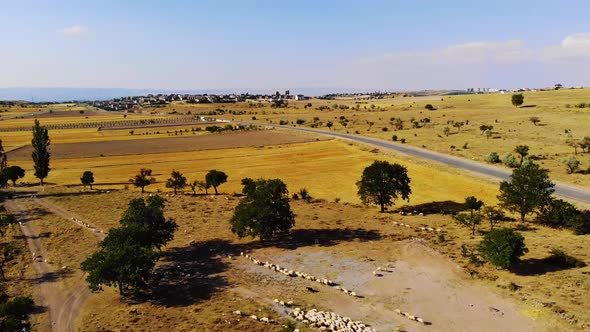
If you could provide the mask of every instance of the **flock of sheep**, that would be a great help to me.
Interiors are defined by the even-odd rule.
[[[429,227],[419,227],[418,230],[423,231],[435,232],[439,233],[443,231],[439,228],[433,229],[435,228]],[[394,225],[402,227],[411,228],[412,226],[408,224],[401,223],[401,222],[399,223],[395,221],[394,220],[393,225]]]
[[[102,233],[106,233],[103,231],[98,229],[92,225],[85,222],[74,217],[72,217],[71,220],[77,224],[83,227],[90,229],[94,232]]]
[[[356,292],[349,290],[344,287],[338,285],[331,280],[323,278],[319,278],[309,274],[302,272],[290,270],[283,268],[278,265],[267,262],[263,262],[260,260],[254,258],[248,254],[241,252],[240,255],[245,257],[257,265],[266,267],[272,270],[283,274],[290,277],[299,277],[322,284],[333,287],[335,289],[341,291],[345,294],[355,297],[359,297]]]
[[[333,312],[329,312],[319,311],[315,309],[312,309],[306,312],[296,307],[293,311],[289,312],[289,315],[291,315],[298,321],[309,326],[314,327],[321,331],[346,332],[375,332],[375,329],[368,326],[361,321],[355,321],[348,317],[343,317]]]
[[[395,309],[395,311],[396,313],[405,317],[409,319],[410,320],[416,321],[423,324],[427,324],[429,323],[425,322],[423,318],[412,315],[406,312],[404,312],[399,309]]]

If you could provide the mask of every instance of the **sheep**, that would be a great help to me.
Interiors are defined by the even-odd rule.
[[[422,318],[418,317],[417,316],[416,321],[417,321],[421,323],[421,324],[425,324],[425,322]]]
[[[261,323],[262,322],[264,322],[268,323],[269,322],[269,318],[265,317],[264,317],[260,318]]]
[[[233,314],[238,315],[242,316],[240,315],[242,315],[241,311],[237,310],[233,312]]]
[[[249,317],[253,320],[258,320],[257,316],[253,315],[252,315]]]

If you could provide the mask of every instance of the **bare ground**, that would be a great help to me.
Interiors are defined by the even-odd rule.
[[[207,135],[148,139],[124,140],[93,142],[69,143],[51,145],[51,157],[55,159],[86,158],[108,156],[150,154],[220,149],[230,149],[234,148],[284,144],[301,143],[316,140],[313,136],[302,134],[295,134],[282,131],[268,130],[258,130],[254,131],[245,131]],[[12,160],[26,160],[31,158],[32,147],[28,145],[21,148],[10,151],[7,156]]]

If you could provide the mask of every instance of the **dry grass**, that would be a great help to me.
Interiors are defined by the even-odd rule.
[[[585,136],[589,136],[590,108],[579,109],[572,106],[582,102],[590,103],[590,89],[569,90],[525,92],[525,107],[516,108],[511,105],[511,94],[498,94],[411,98],[398,98],[366,101],[344,100],[315,100],[290,103],[289,108],[273,109],[267,104],[261,108],[248,107],[247,103],[212,105],[173,104],[167,107],[186,112],[196,113],[222,107],[229,110],[245,111],[245,115],[220,114],[219,118],[250,120],[255,116],[257,121],[277,123],[283,119],[294,125],[297,119],[306,120],[305,126],[311,124],[316,116],[323,122],[323,129],[328,130],[325,125],[329,120],[334,123],[333,130],[371,136],[388,140],[394,135],[406,139],[408,144],[484,162],[485,156],[493,151],[503,156],[520,143],[531,147],[530,154],[541,158],[540,163],[551,171],[553,179],[590,187],[587,174],[568,174],[562,160],[575,154],[574,149],[565,144],[568,138],[580,139]],[[494,125],[494,138],[487,139],[478,128],[481,124]],[[582,169],[590,169],[590,154],[578,153],[577,157],[582,163]],[[411,119],[420,120],[428,117],[432,121],[421,128],[412,129]],[[398,117],[405,121],[405,129],[396,131],[389,119]],[[320,105],[331,107],[335,104],[351,106],[348,110],[333,109],[317,110]],[[450,120],[469,123],[459,130],[448,124]],[[537,127],[528,120],[535,115],[542,121]],[[349,120],[348,127],[341,126],[339,119],[342,115]],[[438,109],[430,112],[423,107],[429,103]],[[449,136],[443,135],[443,128],[448,126],[452,130]],[[309,102],[313,103],[312,109],[302,107]],[[468,147],[463,149],[465,142]],[[570,135],[564,132],[570,130]]]
[[[209,273],[209,277],[193,285],[166,285],[166,290],[179,303],[163,305],[152,301],[121,302],[112,290],[94,296],[88,303],[78,323],[82,326],[120,330],[130,329],[139,331],[174,323],[182,331],[198,327],[204,330],[269,330],[268,326],[253,322],[237,322],[230,314],[234,309],[256,314],[258,309],[271,318],[280,319],[271,306],[272,298],[291,299],[303,306],[313,306],[326,309],[333,303],[321,292],[316,294],[301,292],[305,283],[272,276],[253,268],[242,260],[229,260],[224,256],[228,253],[235,254],[241,250],[249,251],[257,257],[272,260],[282,256],[301,257],[320,254],[324,257],[334,255],[346,261],[366,261],[367,256],[379,263],[398,259],[400,241],[413,237],[423,238],[428,246],[435,248],[460,265],[483,285],[495,286],[497,292],[519,302],[524,313],[561,330],[573,329],[587,322],[586,314],[590,307],[587,291],[589,267],[568,269],[544,269],[537,265],[528,266],[515,272],[499,270],[487,265],[477,266],[470,263],[468,258],[461,256],[460,245],[475,246],[482,237],[471,237],[467,229],[459,226],[448,216],[432,214],[411,217],[377,213],[376,209],[347,204],[323,202],[315,203],[291,202],[297,219],[292,241],[272,243],[261,243],[247,239],[239,240],[230,233],[228,222],[231,212],[237,201],[218,196],[179,196],[168,199],[166,214],[176,220],[180,227],[167,249],[166,253],[185,253],[173,256],[178,260],[163,259],[162,266],[178,264],[185,265],[196,264]],[[115,226],[129,199],[140,195],[128,191],[114,192],[97,196],[61,193],[62,189],[56,188],[60,193],[51,193],[48,199],[101,227],[107,228]],[[584,245],[590,236],[576,236],[567,231],[555,230],[535,225],[530,230],[523,232],[530,252],[522,258],[526,263],[547,257],[550,247],[561,247],[568,253],[586,262],[590,262],[590,252]],[[446,240],[442,241],[434,234],[417,232],[413,229],[422,225],[443,228]],[[566,316],[578,320],[573,325],[562,319],[554,311],[564,310]],[[412,229],[396,227],[391,224],[393,220],[411,224]],[[512,281],[523,288],[511,292],[507,287]],[[101,212],[96,211],[97,201],[101,202]],[[506,227],[514,227],[516,223],[507,223]],[[139,314],[130,313],[135,308]],[[314,267],[310,265],[307,269],[313,271]],[[233,324],[231,329],[226,321]]]
[[[60,185],[79,185],[79,179],[84,170],[93,170],[97,188],[109,189],[123,188],[131,177],[142,167],[151,167],[158,182],[146,188],[149,192],[162,191],[170,191],[164,185],[172,170],[181,171],[189,180],[202,179],[210,169],[224,170],[229,176],[228,182],[219,188],[223,193],[241,192],[241,179],[248,177],[282,178],[293,192],[305,187],[309,190],[312,196],[332,200],[339,198],[347,202],[359,202],[355,182],[359,179],[363,169],[378,158],[400,163],[408,167],[412,183],[411,204],[418,204],[427,202],[452,200],[461,201],[467,196],[475,195],[489,203],[496,202],[497,185],[467,176],[458,176],[457,172],[439,165],[424,163],[398,156],[378,154],[375,150],[370,151],[344,142],[334,140],[253,148],[248,148],[153,154],[53,160],[47,182],[56,183]],[[11,161],[26,169],[25,182],[35,182],[31,160]],[[448,190],[448,186],[453,186],[453,191]]]

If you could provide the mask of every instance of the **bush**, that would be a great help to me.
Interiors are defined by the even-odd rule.
[[[496,163],[500,163],[501,161],[499,154],[496,152],[492,152],[486,156],[485,159],[486,162],[494,164]]]
[[[508,153],[508,154],[504,156],[503,161],[504,165],[509,166],[507,167],[515,168],[520,166],[520,162],[517,159],[512,153]]]
[[[406,139],[404,138],[403,138],[399,141],[402,143],[406,143]]]
[[[397,135],[393,135],[392,137],[392,141],[395,141],[393,142],[398,141],[398,136]]]
[[[586,234],[590,234],[590,211],[580,211],[575,206],[568,202],[561,200],[552,200],[542,212],[538,218],[538,222],[544,225],[555,228],[568,228],[573,230],[575,234],[581,235]]]
[[[287,125],[289,124],[288,120],[280,120],[279,123],[281,125]]]
[[[305,123],[307,121],[303,119],[297,119],[296,122],[296,124],[301,125]]]
[[[388,130],[388,128],[386,127],[382,127],[382,131],[385,132],[389,131]]]
[[[562,161],[565,166],[566,166],[568,175],[569,174],[571,174],[575,172],[579,169],[580,163],[580,161],[574,157],[571,157]]]
[[[425,109],[433,111],[433,110],[437,110],[436,109],[432,104],[426,104],[425,107]]]
[[[557,248],[554,248],[550,251],[551,255],[545,260],[550,264],[562,267],[569,268],[574,268],[585,267],[586,263],[578,259],[567,254],[561,249]]]
[[[520,257],[525,254],[528,250],[525,245],[523,236],[517,232],[513,231],[512,229],[500,228],[487,233],[479,245],[480,255],[494,265],[504,268],[508,268],[515,265],[519,260]]]

